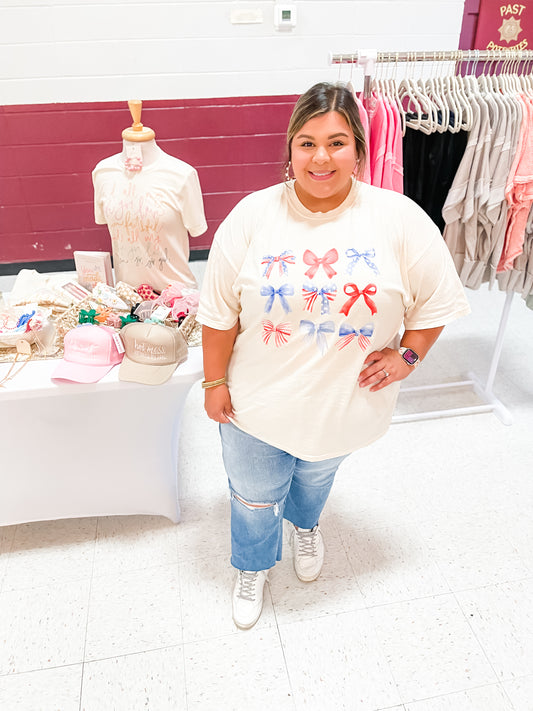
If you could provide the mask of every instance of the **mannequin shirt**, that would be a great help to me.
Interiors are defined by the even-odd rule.
[[[396,345],[399,328],[419,329],[441,326],[469,311],[464,292],[438,228],[413,201],[397,193],[354,181],[348,197],[336,210],[315,214],[304,207],[296,195],[293,181],[250,194],[235,207],[216,232],[203,282],[197,319],[208,327],[225,331],[239,322],[239,330],[228,367],[227,379],[235,414],[233,423],[244,431],[303,460],[314,461],[344,455],[370,443],[387,431],[397,397],[399,381],[375,393],[358,386],[357,379],[369,352]]]
[[[188,264],[189,254],[188,232],[194,238],[207,230],[199,181],[196,170],[186,163],[165,153],[158,148],[158,158],[137,172],[126,171],[121,153],[102,160],[93,170],[95,221],[99,224],[107,224],[111,237],[116,281],[124,281],[135,288],[145,282],[158,291],[165,289],[169,284],[177,281],[189,288],[196,288],[197,284]]]

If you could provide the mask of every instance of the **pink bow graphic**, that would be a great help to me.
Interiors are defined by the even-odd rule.
[[[377,288],[375,284],[368,284],[361,292],[358,288],[357,285],[353,283],[349,283],[344,286],[344,291],[346,295],[350,297],[345,303],[339,311],[347,316],[351,308],[360,296],[363,296],[366,304],[373,315],[378,312],[374,302],[370,297],[377,293]]]
[[[338,260],[338,253],[336,249],[332,247],[322,258],[318,258],[312,251],[306,250],[303,255],[303,260],[305,264],[310,265],[310,268],[305,273],[305,275],[312,279],[321,265],[329,279],[338,273],[330,266]]]
[[[274,333],[276,348],[288,342],[288,338],[291,334],[292,329],[290,323],[281,323],[276,326],[269,320],[265,320],[262,322],[263,326],[263,335],[262,337],[265,344],[267,344]]]

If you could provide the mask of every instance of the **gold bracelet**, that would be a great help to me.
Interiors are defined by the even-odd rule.
[[[206,389],[218,386],[218,385],[225,384],[226,382],[226,378],[225,376],[223,377],[213,381],[203,381],[201,385],[203,389]]]

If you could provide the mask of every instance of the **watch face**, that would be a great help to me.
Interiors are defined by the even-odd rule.
[[[404,352],[402,356],[406,362],[410,365],[414,365],[418,360],[418,355],[411,349],[407,348]]]

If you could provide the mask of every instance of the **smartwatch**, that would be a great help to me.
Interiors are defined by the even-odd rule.
[[[405,362],[411,367],[415,367],[419,365],[420,359],[418,355],[415,351],[410,348],[405,347],[401,347],[397,350]]]

